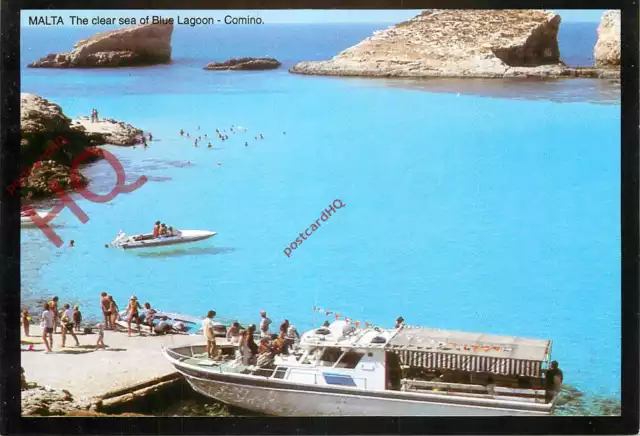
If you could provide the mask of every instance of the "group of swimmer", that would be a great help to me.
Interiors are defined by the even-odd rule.
[[[194,146],[198,147],[199,142],[204,140],[208,140],[207,148],[212,148],[212,144],[208,137],[205,133],[204,135],[199,135],[195,138],[194,142]],[[216,134],[217,138],[223,142],[229,139],[229,135],[227,134],[226,129],[221,131],[216,127]],[[230,133],[234,134],[238,132],[246,132],[248,128],[232,125],[229,129]],[[179,133],[182,136],[189,138],[192,137],[190,133],[184,131],[184,129],[180,129]],[[257,139],[263,140],[264,138],[263,134],[258,134],[260,135],[254,137],[256,141]],[[248,147],[248,143],[249,142],[245,141],[245,147]],[[200,130],[200,126],[197,126],[197,130]],[[285,134],[285,132],[282,133]]]

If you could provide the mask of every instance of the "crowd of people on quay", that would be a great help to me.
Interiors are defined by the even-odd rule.
[[[300,336],[295,326],[286,319],[280,324],[279,333],[272,333],[270,327],[272,320],[267,316],[266,311],[260,311],[259,327],[252,323],[248,327],[244,328],[235,320],[224,336],[233,345],[237,345],[236,359],[246,365],[255,365],[262,366],[271,363],[276,354],[288,354],[292,346],[299,342]],[[217,313],[210,309],[202,323],[202,330],[206,340],[206,351],[208,358],[215,360],[222,360],[222,350],[217,349],[215,323],[213,319]]]
[[[184,322],[175,320],[152,308],[148,301],[141,305],[135,295],[131,296],[124,311],[121,311],[113,296],[101,291],[100,308],[103,315],[103,321],[92,325],[82,326],[82,315],[77,304],[72,307],[67,302],[59,310],[59,299],[56,295],[48,302],[43,303],[43,310],[40,317],[40,324],[42,328],[42,337],[47,353],[51,353],[54,347],[53,335],[60,329],[62,348],[66,346],[67,335],[72,337],[76,346],[81,346],[77,333],[92,333],[95,328],[98,336],[95,345],[96,350],[106,348],[104,341],[104,330],[117,331],[118,324],[124,331],[125,322],[128,336],[134,334],[133,325],[138,335],[145,336],[143,330],[148,329],[148,335],[162,335],[170,333],[186,333],[189,329]],[[202,332],[206,341],[206,352],[209,359],[222,360],[222,349],[216,345],[216,341],[225,338],[227,344],[237,346],[236,359],[246,365],[255,365],[262,366],[270,364],[276,355],[289,353],[292,347],[301,340],[296,327],[285,318],[280,324],[277,332],[272,332],[272,321],[264,310],[260,311],[258,324],[251,324],[244,328],[237,320],[228,327],[214,320],[216,312],[210,309],[202,322]],[[22,322],[25,336],[29,336],[31,318],[26,308],[22,314]],[[396,329],[404,323],[404,319],[400,316],[396,321]],[[322,327],[329,327],[329,321],[325,321]]]

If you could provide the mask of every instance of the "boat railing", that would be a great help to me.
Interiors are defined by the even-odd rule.
[[[459,395],[490,398],[499,398],[536,403],[546,403],[545,390],[535,389],[511,388],[496,386],[488,386],[469,384],[440,382],[408,379],[401,380],[401,390],[405,391],[422,392],[428,392],[436,394],[449,395]]]

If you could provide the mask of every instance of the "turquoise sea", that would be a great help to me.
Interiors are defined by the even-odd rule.
[[[25,64],[48,53],[70,50],[74,42],[104,28],[22,28],[22,89],[58,103],[69,117],[88,115],[94,106],[102,116],[123,120],[154,134],[149,149],[105,146],[122,161],[130,182],[145,174],[150,180],[138,190],[98,205],[74,195],[90,219],[84,225],[67,209],[55,221],[63,241],[75,240],[76,248],[56,247],[38,230],[22,230],[22,301],[32,308],[39,299],[59,295],[62,302],[78,302],[85,316],[99,315],[99,293],[105,289],[123,306],[132,294],[162,309],[201,315],[213,307],[221,318],[258,322],[258,311],[264,308],[276,323],[286,317],[301,330],[313,325],[313,304],[363,322],[390,327],[400,314],[410,323],[439,328],[553,339],[553,355],[565,372],[565,381],[588,393],[620,397],[620,92],[617,86],[592,80],[532,81],[425,80],[421,81],[297,76],[286,69],[299,60],[327,59],[388,24],[319,24],[175,29],[173,43],[173,64],[152,67],[92,70],[27,69]],[[219,234],[202,247],[149,256],[103,248],[122,229],[129,233],[150,231],[156,219],[184,229],[211,229]],[[590,65],[597,23],[563,24],[560,39],[562,58],[571,65]],[[242,56],[274,56],[284,63],[280,70],[259,72],[218,72],[201,70],[207,62]],[[337,198],[346,203],[288,258],[282,252]],[[104,160],[84,168],[93,192],[108,193],[116,176]],[[212,150],[180,136],[179,129],[215,138],[215,128],[228,130],[229,141],[212,140]],[[247,127],[247,133],[229,134],[230,125]]]

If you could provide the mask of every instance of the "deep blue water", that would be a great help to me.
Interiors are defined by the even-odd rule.
[[[257,321],[258,310],[265,308],[275,321],[286,317],[301,329],[311,327],[313,303],[355,319],[390,326],[399,314],[410,323],[442,328],[553,339],[553,357],[561,363],[566,382],[591,393],[620,394],[620,363],[620,129],[619,88],[593,80],[535,81],[422,81],[313,77],[288,74],[286,68],[298,61],[329,58],[387,24],[343,25],[274,25],[176,29],[173,41],[173,64],[153,67],[92,70],[22,69],[22,91],[38,94],[61,105],[68,117],[87,115],[94,106],[102,116],[124,120],[154,134],[150,149],[106,147],[123,162],[130,180],[144,174],[151,180],[140,189],[101,205],[77,198],[90,220],[83,225],[67,210],[56,220],[62,240],[75,239],[76,249],[56,248],[37,230],[22,230],[22,297],[25,302],[57,293],[63,302],[79,302],[85,314],[98,314],[98,294],[106,289],[122,306],[132,293],[162,309],[200,314],[213,307],[222,318]],[[177,251],[165,256],[145,256],[103,248],[121,228],[130,233],[149,231],[157,219],[181,228],[212,229],[219,235],[199,249]],[[22,65],[47,53],[69,50],[75,41],[94,33],[96,29],[22,28]],[[597,23],[563,24],[560,36],[562,58],[571,65],[591,65]],[[285,64],[280,70],[261,72],[217,72],[201,70],[207,62],[241,56],[274,56]],[[282,251],[338,197],[346,204],[287,258]],[[216,129],[227,129],[233,124],[249,128],[208,149],[178,135],[180,129],[213,137]],[[109,193],[116,176],[105,161],[84,168],[94,192]]]

